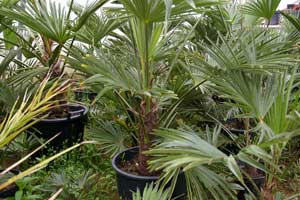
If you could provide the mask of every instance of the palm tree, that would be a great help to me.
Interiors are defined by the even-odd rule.
[[[295,74],[298,68],[297,64],[298,60],[292,42],[283,39],[286,39],[266,30],[243,30],[245,31],[233,32],[224,37],[220,33],[219,42],[210,42],[208,45],[203,42],[199,44],[201,48],[207,55],[206,59],[198,58],[192,66],[201,71],[202,75],[212,83],[212,87],[220,94],[227,99],[230,99],[229,104],[239,108],[241,113],[238,117],[255,119],[256,126],[253,130],[257,135],[257,139],[253,138],[252,143],[262,147],[269,152],[274,160],[274,164],[269,164],[268,176],[265,189],[265,195],[270,197],[275,179],[274,174],[278,174],[278,168],[274,167],[278,165],[284,148],[289,140],[296,135],[295,129],[299,127],[294,117],[288,119],[287,115],[293,115],[298,106],[290,107],[292,101],[291,91],[294,91],[295,78]],[[241,152],[238,156],[240,160],[247,161],[240,156],[244,155]],[[278,141],[274,138],[280,138]]]
[[[49,81],[54,75],[58,76],[62,73],[64,68],[60,69],[61,57],[64,47],[73,45],[71,41],[75,36],[75,33],[81,28],[90,15],[105,3],[105,1],[95,1],[90,4],[81,12],[79,17],[75,20],[71,18],[72,0],[69,10],[67,11],[59,5],[52,2],[38,1],[10,1],[4,0],[0,1],[1,17],[1,57],[4,57],[0,65],[1,85],[1,102],[8,113],[1,118],[0,133],[0,146],[1,148],[7,145],[16,137],[45,117],[48,110],[56,107],[58,103],[61,103],[57,98],[67,91],[70,82],[63,82],[53,80]],[[86,143],[82,142],[48,158],[24,171],[8,180],[1,183],[0,188],[2,189],[8,186],[17,180],[34,172],[46,166],[47,164],[63,154]],[[1,177],[27,159],[35,152],[45,146],[44,143],[32,153],[26,156],[13,165],[1,172]],[[38,88],[35,85],[41,81]],[[45,142],[47,143],[55,137]]]
[[[71,19],[71,14],[74,2],[73,0],[70,3],[69,9],[67,11],[61,5],[51,1],[47,2],[43,1],[33,1],[25,0],[22,5],[20,3],[13,6],[10,4],[3,4],[0,9],[2,18],[16,21],[29,30],[32,37],[28,38],[19,34],[18,30],[16,31],[16,27],[11,24],[7,24],[5,20],[1,21],[2,25],[14,35],[14,37],[21,41],[18,44],[10,41],[6,41],[16,46],[22,48],[24,55],[29,58],[36,57],[42,65],[48,67],[54,76],[59,76],[64,70],[64,65],[61,59],[62,50],[67,46],[72,46],[76,34],[81,28],[89,17],[93,13],[104,4],[106,3],[106,0],[100,0],[94,1],[85,7],[75,20]],[[63,66],[60,70],[62,64]]]
[[[113,8],[108,11],[110,12],[123,14],[120,16],[116,16],[122,19],[126,18],[126,22],[118,29],[119,35],[114,34],[114,39],[108,37],[108,48],[95,48],[92,55],[85,52],[74,52],[69,60],[70,66],[85,73],[91,78],[86,82],[95,83],[100,83],[103,89],[102,94],[113,89],[126,110],[133,114],[136,122],[135,130],[140,148],[138,157],[139,163],[139,172],[143,175],[149,175],[148,166],[147,162],[149,157],[142,153],[151,147],[152,143],[152,133],[154,128],[159,127],[160,113],[170,101],[177,96],[166,88],[166,85],[182,50],[192,32],[184,39],[176,37],[176,27],[181,25],[180,17],[194,14],[201,12],[201,8],[205,6],[218,5],[221,1],[206,0],[208,1],[182,1],[178,0],[168,3],[160,0],[146,1],[120,0],[121,8]],[[114,44],[118,46],[117,52]]]

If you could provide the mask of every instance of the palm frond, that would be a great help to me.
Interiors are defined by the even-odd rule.
[[[68,31],[67,14],[64,8],[59,4],[53,2],[49,2],[49,8],[46,2],[42,1],[35,1],[26,3],[25,9],[20,6],[17,6],[13,9],[1,8],[1,16],[5,16],[15,20],[30,28],[34,31],[40,33],[45,36],[59,43],[63,43],[71,37],[70,33]]]
[[[80,12],[78,19],[77,19],[75,24],[73,28],[72,27],[72,31],[76,32],[81,29],[81,27],[85,25],[86,22],[92,14],[93,14],[101,7],[106,3],[109,1],[105,0],[93,0],[92,2],[86,5],[84,9]]]
[[[168,200],[169,191],[168,189],[166,190],[159,189],[159,185],[154,185],[152,182],[151,184],[146,186],[144,190],[142,192],[138,189],[136,193],[133,193],[132,198],[134,200],[154,200],[152,199],[159,200]]]
[[[213,83],[212,87],[228,98],[233,100],[243,111],[247,115],[262,121],[276,98],[277,94],[278,84],[277,80],[281,73],[294,66],[296,58],[290,54],[291,48],[283,42],[278,42],[276,37],[269,37],[261,32],[257,33],[249,31],[237,33],[227,39],[220,34],[221,43],[214,43],[210,46],[201,44],[200,45],[209,56],[206,60],[200,58],[196,61],[200,64],[198,69],[203,72],[203,77],[205,77]],[[280,49],[276,47],[281,46]]]
[[[224,178],[225,174],[222,174],[222,169],[217,173],[218,170],[225,166],[230,171],[243,183],[243,179],[238,166],[235,160],[232,156],[228,156],[206,141],[193,132],[183,130],[165,129],[155,130],[155,134],[163,138],[163,142],[152,149],[149,152],[153,159],[149,163],[152,170],[162,170],[164,173],[163,178],[169,181],[173,174],[174,171],[182,169],[185,173],[187,181],[189,196],[195,199],[205,199],[208,190],[209,191],[209,195],[215,199],[226,199],[234,197],[235,189],[240,188],[236,185],[228,179]]]
[[[282,0],[256,0],[249,2],[244,5],[243,4],[241,9],[243,13],[257,17],[261,17],[267,19],[267,20],[271,20],[271,19],[275,13],[275,12],[279,5],[281,1]]]
[[[88,129],[86,137],[87,137],[87,139],[96,141],[99,145],[99,148],[104,151],[105,154],[108,155],[113,156],[122,151],[126,149],[126,144],[129,134],[128,134],[118,126],[111,123],[112,122],[104,121],[96,121],[94,127]]]

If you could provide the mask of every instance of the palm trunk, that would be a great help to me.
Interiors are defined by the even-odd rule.
[[[151,175],[151,174],[148,169],[148,164],[149,156],[144,154],[143,152],[149,150],[151,146],[152,142],[152,135],[153,131],[156,127],[158,122],[158,106],[150,100],[150,109],[147,113],[146,105],[147,106],[145,101],[142,102],[140,106],[140,118],[141,116],[139,127],[139,146],[138,165],[138,170],[141,175],[147,176]]]

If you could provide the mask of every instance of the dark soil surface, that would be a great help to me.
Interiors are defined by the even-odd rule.
[[[238,119],[229,119],[225,122],[224,126],[228,129],[231,130],[231,129],[244,130],[245,128],[243,121]]]
[[[48,119],[52,119],[65,118],[70,116],[69,112],[69,108],[64,106],[59,106],[61,107],[54,108],[47,112],[46,114],[48,115],[47,118]]]
[[[243,167],[243,169],[247,174],[253,178],[255,178],[263,176],[264,174],[263,172],[251,166],[245,166],[247,167]]]
[[[127,173],[139,176],[144,176],[140,174],[138,168],[139,164],[138,159],[138,155],[136,155],[133,159],[126,161],[128,160],[125,160],[121,161],[121,162],[118,166],[121,170],[127,172]],[[153,172],[149,175],[152,176],[160,176],[161,174],[161,172]]]

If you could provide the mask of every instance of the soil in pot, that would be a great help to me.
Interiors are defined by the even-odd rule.
[[[134,166],[136,162],[135,159],[137,156],[139,148],[137,147],[133,147],[122,152],[115,156],[112,161],[113,167],[116,172],[117,185],[118,189],[119,195],[123,200],[132,200],[132,192],[136,192],[138,187],[140,191],[143,191],[147,184],[157,181],[159,178],[158,174],[154,174],[153,176],[140,176]],[[186,195],[186,182],[185,177],[183,172],[181,172],[178,177],[172,197],[173,198],[177,197],[176,199],[180,200],[184,200]],[[170,186],[171,183],[166,186]]]
[[[13,197],[18,190],[18,188],[16,184],[12,184],[10,185],[4,189],[2,190],[0,190],[0,199],[4,199],[9,197]],[[18,171],[14,170],[11,170],[13,171],[7,173],[4,175],[0,177],[0,184],[4,183],[5,182],[10,178],[16,175],[17,173],[18,175]],[[4,170],[0,170],[1,173]]]
[[[235,118],[231,118],[233,119],[229,119],[225,121],[224,125],[227,129],[232,130],[243,130],[245,129],[245,125],[243,121],[239,119]]]
[[[83,139],[84,128],[87,120],[87,116],[88,108],[85,106],[77,104],[68,104],[62,106],[58,109],[51,110],[47,119],[43,119],[34,125],[29,131],[33,133],[38,137],[47,140],[51,138],[58,133],[60,133],[60,135],[50,142],[49,147],[55,150],[62,150],[63,148],[72,146],[75,143],[82,141]]]

